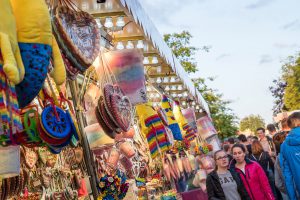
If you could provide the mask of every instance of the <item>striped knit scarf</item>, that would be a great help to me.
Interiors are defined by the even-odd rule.
[[[170,144],[168,140],[166,135],[166,131],[164,126],[159,116],[157,114],[147,118],[145,121],[145,125],[149,128],[149,130],[146,134],[146,136],[148,143],[152,159],[153,158],[154,159],[159,153],[159,149],[157,148],[160,148],[160,151],[163,152],[168,150],[170,146]]]
[[[196,130],[193,129],[189,124],[185,124],[183,127],[183,129],[186,133],[184,137],[186,139],[189,141],[191,141],[195,139],[196,137],[196,132],[197,134]]]

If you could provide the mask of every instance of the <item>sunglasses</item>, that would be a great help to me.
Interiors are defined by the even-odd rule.
[[[227,159],[228,157],[228,155],[225,156],[221,157],[220,157],[215,160]]]

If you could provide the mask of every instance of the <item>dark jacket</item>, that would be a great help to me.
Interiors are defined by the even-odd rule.
[[[254,161],[258,162],[264,170],[265,171],[267,176],[268,176],[268,171],[271,170],[274,172],[274,164],[268,152],[262,152],[261,154],[257,155],[252,154],[249,158]]]
[[[216,170],[214,170],[214,171],[208,174],[206,181],[206,185],[208,197],[209,200],[226,200],[225,195],[220,183],[218,175]],[[244,186],[242,181],[238,175],[234,170],[229,170],[231,174],[237,185],[238,192],[240,195],[241,199],[246,200],[251,200],[250,196],[248,195],[247,191]]]

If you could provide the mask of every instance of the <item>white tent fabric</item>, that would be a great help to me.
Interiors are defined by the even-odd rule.
[[[188,74],[183,68],[180,63],[174,55],[163,39],[161,35],[151,20],[145,12],[138,0],[120,0],[123,6],[127,8],[133,17],[135,21],[143,30],[145,34],[152,42],[154,47],[158,50],[160,54],[172,68],[175,73],[179,76],[192,95],[196,97],[198,101],[209,115],[209,108],[206,102],[200,93],[196,89]]]

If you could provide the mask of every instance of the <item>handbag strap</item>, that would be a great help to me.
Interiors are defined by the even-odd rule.
[[[262,152],[259,157],[258,161],[260,161],[263,154],[263,152]]]
[[[116,78],[112,72],[109,65],[106,57],[104,52],[100,52],[99,59],[100,64],[99,69],[100,67],[103,73],[102,74],[98,72],[99,79],[100,77],[102,81],[100,84],[100,88],[104,88],[104,85],[107,83],[111,83],[113,85],[117,83],[117,79]]]
[[[269,171],[270,170],[269,161],[268,159],[267,164],[267,170]],[[259,157],[259,160],[257,161],[260,161],[262,157],[262,155],[265,153],[263,152],[262,152]]]

